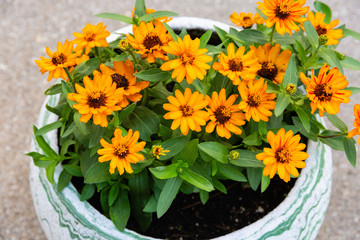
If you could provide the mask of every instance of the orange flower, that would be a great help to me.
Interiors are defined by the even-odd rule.
[[[325,64],[321,68],[317,78],[314,74],[314,70],[312,70],[312,74],[311,79],[306,78],[305,73],[300,73],[301,81],[306,85],[307,96],[311,101],[310,105],[312,110],[312,115],[319,108],[319,115],[324,117],[324,112],[334,115],[340,112],[340,103],[347,103],[350,101],[349,97],[351,94],[351,90],[343,90],[348,85],[348,81],[346,79],[337,68],[334,68],[329,71],[329,67]]]
[[[107,115],[111,115],[113,111],[117,111],[121,109],[121,107],[116,105],[118,103],[119,99],[123,98],[123,89],[116,89],[116,84],[112,82],[111,77],[105,75],[101,75],[97,74],[99,75],[94,75],[94,80],[92,80],[86,75],[83,80],[85,88],[76,83],[75,86],[77,93],[70,93],[66,96],[69,100],[79,102],[72,107],[77,110],[82,115],[79,121],[86,123],[93,117],[93,121],[95,125],[99,125],[103,127],[108,127]]]
[[[208,51],[206,48],[199,49],[200,43],[200,39],[191,40],[190,36],[186,35],[183,40],[179,37],[176,42],[169,42],[168,46],[164,47],[164,50],[169,54],[179,57],[164,63],[161,67],[162,71],[167,71],[174,70],[172,74],[172,78],[176,78],[177,82],[181,82],[186,77],[187,82],[190,84],[198,77],[201,81],[206,74],[206,70],[211,68],[207,63],[212,61],[212,57],[204,54]]]
[[[233,12],[230,16],[230,20],[237,26],[241,26],[244,28],[251,28],[255,23],[258,24],[263,24],[265,21],[257,12],[253,18],[253,13],[247,13],[241,12],[240,15],[235,12]]]
[[[133,172],[130,163],[136,164],[139,160],[144,161],[144,155],[137,153],[142,150],[146,144],[144,141],[137,143],[139,136],[138,130],[133,133],[132,129],[129,129],[128,134],[123,137],[121,129],[116,129],[114,133],[114,138],[111,139],[112,143],[109,143],[103,139],[100,140],[100,144],[104,147],[96,152],[100,155],[104,155],[98,158],[99,162],[103,162],[110,161],[110,166],[109,173],[114,174],[116,167],[120,175],[124,174],[124,169],[128,174]]]
[[[122,98],[118,104],[120,106],[123,108],[129,104],[128,100],[134,102],[139,101],[142,97],[140,91],[144,89],[149,85],[149,81],[143,81],[137,82],[134,73],[134,68],[133,64],[130,60],[126,60],[126,62],[113,62],[115,70],[102,64],[100,66],[101,73],[110,76],[115,83],[117,88],[122,88],[123,92],[124,98]],[[94,74],[101,74],[97,71],[94,71]]]
[[[212,67],[219,72],[230,79],[231,79],[234,85],[239,85],[241,81],[240,78],[245,81],[254,80],[257,72],[261,67],[255,55],[253,50],[251,50],[245,54],[245,47],[243,46],[239,47],[235,53],[235,47],[233,43],[230,43],[227,48],[227,56],[223,52],[219,56],[219,62],[215,62]]]
[[[75,59],[75,64],[69,67],[69,72],[71,73],[75,67],[79,65],[79,64],[88,60],[89,60],[89,56],[85,54],[82,55],[82,56]]]
[[[360,133],[360,106],[359,104],[355,104],[354,109],[354,113],[355,119],[353,124],[355,128],[355,129],[351,130],[353,131],[348,132],[348,138],[351,138],[355,136],[355,135],[359,135]],[[360,136],[359,138],[359,145],[360,143]]]
[[[328,24],[324,23],[324,20],[326,15],[322,13],[318,12],[314,13],[310,11],[307,16],[310,21],[316,30],[319,36],[326,35],[328,39],[326,45],[335,45],[339,43],[338,39],[341,39],[343,36],[343,31],[340,29],[332,29],[335,27],[339,24],[339,20],[334,20]]]
[[[290,0],[264,0],[264,3],[258,2],[260,10],[268,17],[265,22],[265,25],[270,28],[275,24],[275,28],[278,33],[282,35],[286,32],[292,35],[292,30],[298,31],[300,30],[296,23],[300,23],[305,21],[308,19],[301,17],[301,16],[306,14],[309,10],[309,7],[303,7],[306,1],[307,0],[296,0],[298,1]]]
[[[283,80],[288,63],[291,56],[291,51],[287,49],[280,53],[281,46],[279,44],[275,44],[273,47],[268,43],[263,46],[259,46],[257,49],[253,46],[249,46],[255,53],[261,65],[261,69],[257,71],[257,75],[264,78],[268,79],[278,84],[280,84]]]
[[[189,128],[194,131],[201,132],[201,126],[206,125],[206,122],[209,118],[209,114],[205,111],[200,110],[207,106],[208,102],[207,100],[204,100],[204,96],[197,91],[193,93],[191,92],[190,88],[186,88],[183,96],[180,90],[175,90],[175,96],[177,97],[170,96],[167,98],[170,103],[163,104],[163,108],[169,112],[164,115],[164,119],[173,119],[173,124],[172,122],[171,129],[173,130],[177,129],[180,125],[180,129],[183,135],[187,135],[189,131]]]
[[[290,174],[295,177],[296,177],[300,174],[296,168],[304,168],[307,164],[303,161],[309,157],[308,153],[301,151],[306,148],[306,144],[300,143],[301,138],[298,134],[294,136],[293,135],[292,129],[285,133],[285,129],[281,128],[276,135],[270,130],[267,135],[267,140],[272,148],[264,148],[262,153],[257,154],[256,157],[259,160],[263,161],[265,166],[263,171],[263,175],[266,176],[270,175],[270,178],[273,178],[276,172],[278,172],[279,177],[286,182],[290,181]]]
[[[206,132],[210,133],[213,132],[215,127],[217,133],[220,137],[224,137],[228,139],[232,136],[230,132],[239,135],[243,132],[238,126],[245,125],[245,120],[244,122],[245,117],[243,113],[240,113],[237,105],[233,105],[237,97],[236,93],[232,95],[226,100],[226,89],[221,89],[220,93],[214,92],[213,91],[212,98],[206,95],[205,99],[209,102],[209,107],[211,107],[207,109],[210,117],[210,121],[206,127]]]
[[[241,96],[242,100],[239,104],[239,109],[245,112],[245,116],[248,122],[251,118],[258,123],[261,120],[267,122],[272,114],[271,109],[272,111],[275,107],[276,102],[273,100],[277,95],[274,93],[266,93],[267,88],[267,84],[262,77],[254,83],[251,80],[246,86],[245,83],[241,83],[238,88],[239,92]]]
[[[106,38],[110,35],[109,31],[105,30],[106,26],[101,23],[97,24],[96,26],[88,23],[82,30],[82,33],[79,33],[75,32],[72,34],[76,37],[73,41],[73,43],[77,45],[75,50],[77,51],[81,50],[85,48],[85,54],[89,53],[91,48],[98,47],[107,47],[108,45]]]
[[[73,44],[66,39],[63,46],[59,41],[57,45],[57,49],[53,54],[47,46],[46,51],[50,58],[40,57],[41,60],[35,60],[35,63],[40,67],[40,71],[43,75],[45,72],[49,72],[48,81],[54,78],[58,78],[67,79],[67,75],[65,69],[75,64],[75,59],[77,56],[76,54],[72,54],[73,50]]]
[[[130,44],[137,52],[137,53],[141,54],[143,58],[147,58],[147,62],[151,63],[155,62],[155,58],[161,59],[163,60],[167,60],[166,52],[163,49],[168,43],[173,38],[168,34],[166,29],[164,25],[160,22],[151,22],[149,23],[141,22],[139,26],[133,25],[133,32],[134,36],[126,35],[127,39]]]

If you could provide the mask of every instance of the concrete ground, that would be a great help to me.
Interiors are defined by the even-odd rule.
[[[104,0],[79,0],[75,1],[67,0],[54,1],[50,0],[0,0],[0,109],[0,239],[46,239],[39,225],[33,206],[29,189],[28,172],[29,158],[24,155],[29,148],[32,132],[32,125],[36,120],[38,112],[45,98],[43,92],[55,82],[47,83],[46,76],[41,75],[38,68],[33,61],[41,56],[45,56],[45,47],[49,46],[53,51],[58,41],[62,42],[67,38],[72,39],[72,32],[80,32],[87,22],[94,24],[100,21],[104,21],[109,31],[113,31],[125,25],[111,20],[103,20],[93,16],[101,12],[112,12],[124,14],[130,16],[134,1]],[[326,217],[318,236],[319,240],[332,239],[360,239],[360,205],[358,201],[360,194],[360,168],[352,168],[343,153],[334,151],[334,168],[332,197]],[[206,0],[200,1],[186,0],[179,1],[157,0],[147,0],[147,7],[159,10],[169,10],[178,12],[182,16],[194,16],[208,18],[231,24],[228,17],[233,11],[255,12],[256,0]],[[345,24],[350,28],[360,32],[358,8],[360,10],[360,1],[356,0],[341,1],[335,0],[325,1],[334,10],[333,17],[339,19],[341,24]],[[345,39],[338,50],[360,60],[360,42],[352,39]],[[348,105],[343,105],[340,116],[352,130],[353,112],[353,107],[356,102],[360,103],[360,98],[357,94]],[[346,75],[351,85],[360,87],[360,72],[346,70]],[[313,1],[308,1],[307,5],[312,6]]]

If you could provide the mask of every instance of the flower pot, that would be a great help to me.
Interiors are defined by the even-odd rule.
[[[315,143],[310,141],[307,150],[310,156],[306,161],[307,167],[303,169],[293,188],[281,204],[263,218],[248,226],[216,239],[266,239],[273,237],[270,239],[315,239],[317,233],[323,220],[330,199],[331,187],[332,161],[330,148],[319,142]],[[112,222],[100,213],[87,202],[80,202],[79,194],[71,183],[61,192],[57,192],[57,182],[61,169],[60,165],[55,170],[55,184],[50,184],[47,179],[44,168],[35,167],[31,160],[30,167],[30,182],[32,195],[36,211],[41,225],[48,239],[154,239],[127,229],[123,232],[118,231]],[[184,26],[191,28],[211,29],[215,25],[225,30],[230,29],[227,25],[209,20],[196,18],[176,18],[169,23],[174,28],[180,28]],[[57,120],[57,116],[46,110],[45,105],[55,106],[60,96],[54,95],[47,98],[40,112],[37,127],[41,127]],[[56,131],[48,132],[44,137],[54,150],[58,149]],[[33,141],[31,151],[41,152],[40,148]],[[131,25],[118,31],[118,33],[126,33],[131,31]],[[112,41],[117,38],[117,34],[112,34],[107,41]]]

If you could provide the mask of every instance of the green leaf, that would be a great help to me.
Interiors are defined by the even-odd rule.
[[[337,115],[326,114],[326,115],[328,119],[332,124],[334,126],[339,130],[342,132],[347,132],[348,130],[348,128],[346,124],[338,117],[337,116]]]
[[[124,231],[125,228],[127,223],[130,216],[131,208],[130,209],[130,204],[128,196],[128,192],[126,189],[122,189],[118,197],[115,202],[110,208],[110,217],[114,224],[120,231]]]
[[[280,86],[270,80],[267,80],[266,83],[267,83],[267,87],[266,92],[269,93],[277,93],[277,94],[281,92],[280,87]]]
[[[347,56],[345,56],[343,60],[340,61],[341,65],[345,68],[351,69],[354,70],[360,70],[360,61],[357,60],[351,57]]]
[[[101,13],[94,16],[99,17],[109,19],[120,21],[128,24],[134,24],[132,18],[122,15],[113,13],[105,12],[103,13]]]
[[[73,93],[74,91],[72,87],[71,83],[63,81],[61,81],[62,86],[62,90],[67,101],[70,106],[73,107],[71,106],[77,103],[77,102],[69,100],[67,97],[67,96],[69,93]]]
[[[297,76],[297,71],[295,59],[295,54],[292,54],[289,61],[285,74],[282,84],[282,85],[284,88],[289,84],[293,84],[297,86],[298,77]]]
[[[143,106],[137,106],[133,112],[123,121],[123,126],[134,131],[139,131],[141,139],[150,142],[151,140],[150,138],[152,134],[157,133],[159,128],[160,120],[156,113],[155,113],[149,109]]]
[[[341,135],[344,133],[330,130],[325,130],[327,131],[324,131],[319,135],[324,137],[326,138],[319,137],[320,141],[326,144],[332,148],[332,149],[340,151],[344,151],[343,138],[345,137],[343,136],[332,137],[332,136],[337,135]]]
[[[109,192],[108,199],[108,205],[111,206],[112,206],[118,197],[118,196],[120,192],[120,188],[119,184],[114,184],[111,188]]]
[[[148,22],[155,19],[165,17],[177,16],[178,14],[174,12],[168,11],[157,11],[152,13],[144,15],[145,16],[140,17],[139,22],[143,21],[147,23]]]
[[[203,205],[205,205],[209,198],[209,193],[207,191],[201,190],[199,192],[200,199]]]
[[[63,170],[62,171],[60,174],[57,186],[57,191],[60,192],[69,184],[72,178],[72,174],[71,176],[67,171]]]
[[[257,30],[251,29],[245,29],[243,30],[238,32],[236,35],[242,42],[246,42],[247,43],[252,42],[257,43],[261,45],[263,45],[267,42],[266,37],[266,35],[262,32]]]
[[[279,94],[277,98],[275,107],[274,111],[274,115],[277,117],[281,115],[290,103],[290,97],[283,92]]]
[[[56,161],[52,163],[47,167],[46,168],[46,176],[48,180],[51,184],[54,184],[54,176],[55,168],[58,163],[57,161]]]
[[[62,85],[60,84],[56,84],[52,86],[46,90],[44,94],[47,95],[55,95],[61,93],[62,93]]]
[[[135,76],[143,80],[151,82],[157,82],[162,81],[164,82],[170,79],[171,79],[171,72],[169,71],[163,71],[159,68],[152,68],[150,69],[141,71],[141,72],[134,73],[134,77]]]
[[[346,37],[351,37],[355,39],[360,41],[360,33],[357,32],[346,28],[343,31],[343,36]]]
[[[353,93],[352,94],[360,93],[360,88],[358,87],[346,87],[345,90],[349,90]]]
[[[349,139],[346,135],[343,139],[343,144],[346,155],[349,161],[354,168],[355,168],[356,164],[356,149],[355,145],[356,143],[353,139]]]
[[[100,143],[100,140],[104,135],[107,129],[102,127],[99,125],[92,124],[90,128],[90,133],[89,133],[91,136],[89,144],[89,148],[93,148],[94,147]]]
[[[195,162],[198,157],[198,149],[199,139],[194,139],[188,142],[187,142],[184,148],[175,158],[183,161],[189,165],[187,166],[190,166]]]
[[[82,174],[82,172],[80,166],[74,165],[63,165],[63,167],[67,172],[73,176],[80,177],[84,176]]]
[[[310,21],[307,21],[303,23],[303,25],[305,29],[306,34],[313,49],[317,49],[319,45],[318,36],[317,32],[313,26]]]
[[[118,113],[118,119],[120,125],[124,120],[125,119],[133,112],[136,106],[136,104],[135,103],[131,104],[125,108],[118,112],[115,113]]]
[[[248,179],[250,185],[253,190],[256,191],[261,181],[262,177],[263,168],[246,168]]]
[[[80,133],[84,135],[88,135],[89,133],[88,129],[87,128],[87,124],[83,122],[80,121],[81,115],[80,113],[76,112],[74,114],[74,120],[75,124],[80,132]]]
[[[300,121],[301,121],[302,125],[307,132],[310,133],[311,126],[310,123],[310,118],[303,108],[301,107],[294,106],[294,109],[299,117]]]
[[[97,162],[97,163],[91,166],[86,173],[84,178],[84,182],[90,184],[95,183],[99,183],[107,181],[111,179],[111,174],[109,173],[109,169],[110,167],[109,162],[105,162],[103,163]]]
[[[256,156],[257,153],[246,150],[237,149],[233,151],[237,151],[239,154],[239,158],[236,160],[230,160],[230,163],[237,166],[242,167],[251,167],[255,168],[260,167],[264,167],[264,166],[263,162],[257,159]]]
[[[149,213],[156,212],[157,201],[156,200],[154,196],[151,196],[149,200],[143,210],[145,212]]]
[[[270,183],[270,176],[262,176],[261,181],[261,193],[262,193],[266,190]]]
[[[160,123],[159,130],[159,136],[160,136],[164,139],[168,139],[172,138],[172,135],[173,131],[169,128],[161,124]]]
[[[324,13],[326,15],[324,21],[327,24],[329,24],[331,20],[332,14],[330,7],[324,3],[319,1],[315,1],[314,4],[315,9],[320,12]]]
[[[229,179],[240,182],[247,182],[247,180],[243,173],[236,167],[232,165],[226,164],[217,164],[218,168],[218,172],[219,172],[224,176]]]
[[[243,141],[244,144],[252,146],[260,146],[262,143],[260,136],[258,132],[256,132],[252,133],[253,134],[247,136]]]
[[[67,139],[64,143],[62,143],[60,154],[61,156],[65,156],[65,155],[68,151],[69,146],[76,144],[76,141],[75,141],[71,139]]]
[[[200,38],[200,44],[199,48],[204,48],[210,39],[212,35],[213,31],[214,30],[209,29],[211,30],[206,31]]]
[[[101,62],[100,61],[98,58],[93,58],[81,63],[75,67],[71,73],[72,77],[76,83],[83,79],[83,77],[87,76],[93,73],[93,71],[99,68]]]
[[[178,40],[177,41],[178,36],[176,35],[174,31],[168,24],[164,23],[161,23],[164,25],[168,32],[171,36],[173,40],[173,41],[177,42]]]
[[[166,166],[160,166],[153,168],[149,168],[150,171],[156,178],[161,179],[166,179],[173,178],[179,175],[177,170],[181,165],[181,163],[175,163],[177,164],[173,164]]]
[[[226,39],[228,39],[227,35],[228,33],[220,28],[216,26],[214,26],[215,30],[222,42],[224,42],[225,47],[227,47],[228,43],[226,41],[225,43]]]
[[[36,134],[38,130],[36,126],[33,126],[34,136],[35,134],[35,139],[37,143],[44,153],[48,156],[54,158],[54,160],[58,159],[59,157],[59,156],[49,145],[42,136],[37,136]]]
[[[102,190],[100,194],[100,201],[101,207],[105,216],[108,216],[106,217],[110,218],[109,213],[109,204],[108,206],[109,190],[110,192],[109,188],[106,188]]]
[[[73,133],[73,132],[76,127],[76,125],[73,121],[71,124],[65,131],[61,136],[62,138],[66,138],[68,136]]]
[[[300,119],[298,118],[300,117],[292,117],[293,122],[295,126],[296,127],[298,128],[300,133],[304,135],[306,137],[310,139],[315,142],[317,141],[317,136],[312,131],[308,132],[305,129]]]
[[[213,178],[213,184],[215,188],[216,189],[220,191],[225,194],[227,194],[227,190],[225,186],[218,180],[215,178]]]
[[[180,177],[175,177],[167,180],[161,192],[157,203],[157,207],[156,209],[157,213],[157,217],[159,218],[168,210],[176,196],[183,181]]]
[[[203,159],[205,161],[210,161],[215,160],[221,163],[227,163],[228,161],[228,156],[229,150],[223,145],[217,142],[203,142],[198,145],[200,155]]]
[[[140,18],[145,15],[146,15],[146,9],[145,0],[136,0],[135,5],[135,16],[136,16]]]
[[[59,121],[55,121],[55,122],[48,124],[42,127],[38,130],[37,129],[36,136],[38,136],[43,135],[51,131],[61,127],[63,123]]]
[[[179,171],[179,177],[193,185],[199,188],[209,192],[213,190],[214,190],[214,188],[212,184],[204,177],[199,174],[196,173],[187,168],[182,168],[182,171]]]
[[[328,48],[324,47],[323,47],[319,49],[319,55],[324,59],[326,63],[332,67],[337,67],[342,74],[344,74],[343,68],[341,64],[334,51]]]
[[[80,165],[83,176],[85,176],[89,168],[95,164],[98,163],[98,157],[100,157],[96,154],[90,157],[90,152],[92,152],[88,149],[82,153],[81,154],[80,161]]]
[[[94,194],[96,190],[96,186],[93,184],[85,184],[83,188],[82,187],[82,191],[80,197],[80,201],[85,201],[91,198]]]
[[[161,143],[161,145],[164,149],[165,150],[169,150],[171,151],[165,154],[166,155],[161,155],[159,159],[162,160],[166,160],[171,158],[181,152],[184,148],[189,139],[188,138],[187,136],[179,136],[181,137],[176,137],[165,141]]]

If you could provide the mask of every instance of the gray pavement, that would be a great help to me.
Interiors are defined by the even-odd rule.
[[[0,136],[0,239],[45,239],[35,214],[29,190],[28,167],[29,158],[23,155],[28,151],[32,132],[32,125],[36,120],[38,112],[45,98],[43,92],[54,82],[47,83],[46,76],[42,76],[33,60],[45,55],[45,47],[49,46],[52,50],[56,48],[56,43],[67,38],[72,39],[72,32],[79,32],[88,22],[94,24],[102,20],[92,16],[101,12],[112,12],[124,14],[130,16],[134,1],[126,0],[94,0],[90,1],[80,0],[75,1],[67,0],[30,0],[26,1],[16,0],[0,0]],[[334,168],[332,196],[329,208],[317,239],[360,239],[360,205],[358,201],[360,194],[360,167],[353,169],[347,161],[344,154],[333,151]],[[228,16],[234,11],[254,12],[255,0],[206,0],[200,1],[186,0],[179,1],[157,0],[148,0],[147,4],[150,9],[177,11],[181,16],[194,16],[208,18],[231,24]],[[360,10],[360,1],[356,0],[341,1],[335,0],[329,0],[325,2],[332,7],[334,17],[339,19],[341,24],[345,24],[350,28],[360,32],[358,8]],[[360,42],[350,39],[345,39],[338,50],[360,60]],[[360,98],[357,94],[348,105],[343,105],[340,116],[352,130],[353,110],[354,103],[360,103]],[[346,71],[345,73],[352,86],[360,86],[360,72]],[[103,20],[107,26],[109,31],[113,31],[125,25],[111,20]],[[308,1],[307,5],[312,6],[312,1]]]

